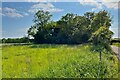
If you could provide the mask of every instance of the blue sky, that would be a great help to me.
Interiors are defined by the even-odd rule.
[[[2,9],[2,13],[0,13],[0,14],[2,18],[2,37],[6,38],[10,37],[11,38],[22,37],[26,35],[27,33],[28,28],[33,24],[34,13],[39,10],[49,11],[53,16],[52,15],[52,20],[56,21],[57,20],[58,20],[64,15],[67,13],[73,13],[77,14],[82,15],[86,12],[90,12],[92,11],[97,12],[104,9],[109,11],[113,17],[112,27],[111,25],[110,29],[115,33],[113,37],[118,37],[118,7],[117,3],[110,2],[112,3],[104,2],[106,3],[98,2],[51,2],[47,3],[39,2],[34,3],[32,2],[3,2],[2,4],[2,8],[0,8],[1,11]]]

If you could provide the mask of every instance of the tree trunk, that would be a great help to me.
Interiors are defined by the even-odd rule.
[[[101,66],[102,62],[102,54],[101,50],[99,56],[100,60],[99,65],[100,67],[99,68],[100,72],[99,75],[101,79],[102,75],[101,77],[101,72],[102,64]]]
[[[102,60],[102,54],[100,50],[100,63]]]

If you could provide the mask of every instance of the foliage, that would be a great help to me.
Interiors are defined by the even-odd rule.
[[[112,19],[110,15],[110,13],[109,13],[105,10],[101,11],[100,11],[97,13],[96,14],[93,19],[90,26],[90,31],[91,29],[93,33],[94,32],[97,31],[100,27],[104,26],[108,28],[111,26]]]
[[[90,48],[93,46],[89,45],[65,45],[45,44],[41,44],[41,45],[17,46],[3,46],[2,55],[2,77],[5,78],[118,78],[117,73],[118,75],[118,64],[117,57],[114,55],[113,54],[114,61],[110,59],[111,54],[103,54],[103,63],[101,64],[99,64],[99,60],[97,57],[100,55],[98,54],[100,53],[91,51]]]
[[[90,39],[92,41],[93,45],[94,45],[96,46],[92,48],[95,48],[93,49],[100,53],[100,61],[102,61],[102,53],[104,50],[110,52],[112,52],[112,50],[110,46],[110,40],[113,34],[113,32],[109,30],[106,26],[101,26],[103,27],[100,27],[97,31],[93,33]]]
[[[109,46],[111,38],[113,34],[113,32],[109,30],[106,26],[101,26],[103,27],[100,27],[97,31],[93,33],[91,39],[89,40],[92,40],[93,44],[97,46],[98,45],[99,45],[101,49],[98,50],[102,51],[104,49],[108,50],[109,51],[110,51],[109,48],[110,50]]]
[[[59,44],[63,43],[72,44],[87,43],[89,39],[92,35],[92,33],[93,33],[98,30],[101,26],[106,26],[108,29],[110,25],[111,27],[111,17],[109,13],[107,11],[103,10],[104,11],[101,11],[97,13],[91,12],[87,12],[82,16],[76,14],[70,13],[65,14],[67,15],[61,16],[63,17],[59,20],[55,22],[51,20],[50,21],[51,16],[49,12],[39,11],[35,14],[34,21],[34,25],[28,30],[28,34],[34,38],[34,42],[39,43],[61,43]]]
[[[1,39],[2,43],[29,43],[30,41],[28,37],[24,37],[22,38],[10,38],[4,39],[6,38]]]
[[[45,36],[47,35],[47,31],[46,27],[48,23],[49,22],[52,15],[51,16],[49,12],[45,12],[40,10],[35,14],[34,19],[34,25],[32,26],[31,27],[28,31],[28,35],[32,35],[30,36],[34,37],[35,40],[33,40],[37,43],[43,43],[45,40]]]

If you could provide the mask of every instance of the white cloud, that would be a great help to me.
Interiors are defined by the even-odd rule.
[[[39,3],[34,5],[27,11],[33,13],[34,13],[38,11],[39,10],[47,11],[52,12],[59,12],[63,11],[63,9],[55,8],[55,6],[50,3]]]
[[[0,8],[0,16],[4,16],[6,15],[2,14],[2,8]]]
[[[118,3],[116,2],[102,2],[102,4],[108,8],[114,9],[118,9]]]
[[[2,11],[11,12],[15,12],[17,10],[15,9],[6,7],[2,9],[4,10]]]
[[[98,9],[103,9],[101,8],[106,7],[110,9],[118,9],[119,7],[118,6],[118,2],[112,2],[112,0],[101,0],[101,2],[98,0],[81,0],[83,1],[78,0],[80,1],[80,4],[85,5],[87,5],[95,7],[95,8],[92,9],[92,11],[94,11]],[[118,0],[116,0],[116,1],[117,1]]]
[[[24,13],[25,16],[29,16],[29,14],[28,13]]]
[[[102,4],[98,2],[95,0],[84,0],[79,2],[81,3],[79,4],[86,5],[87,5],[95,7],[95,8],[92,9],[92,11],[94,11],[98,9],[102,9]]]
[[[0,16],[6,16],[4,14],[0,13]]]
[[[62,12],[63,10],[64,9],[53,8],[46,11],[53,12]]]
[[[77,0],[1,0],[4,2],[77,2]]]
[[[19,18],[24,16],[18,13],[13,12],[9,12],[4,14],[7,15],[5,16],[16,18],[14,17],[19,17]]]
[[[48,2],[45,0],[24,0],[27,2]]]
[[[71,2],[84,1],[82,0],[2,0],[3,3],[4,2]],[[104,2],[118,2],[120,0],[97,0],[95,1]],[[89,0],[87,1],[92,1],[90,0]],[[1,0],[0,0],[0,1],[1,1]]]
[[[5,9],[4,7],[2,11],[4,12],[1,14],[4,14],[4,16],[13,17],[14,18],[15,17],[19,17],[19,18],[24,16],[16,11],[18,10],[11,8],[5,7]]]
[[[84,1],[87,2],[96,2],[94,1],[99,2],[119,2],[119,0],[77,0],[80,2]]]
[[[47,0],[2,0],[3,3],[4,2],[47,2]],[[1,1],[1,0],[0,0],[0,1]]]
[[[14,18],[20,18],[26,16],[30,15],[29,14],[24,12],[19,11],[13,8],[6,7],[2,9],[0,9],[1,10],[3,11],[0,13],[0,15]]]
[[[2,11],[2,8],[0,6],[0,11]]]

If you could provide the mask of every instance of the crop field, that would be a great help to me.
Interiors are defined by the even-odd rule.
[[[18,46],[6,45],[2,47],[2,78],[62,78],[70,78],[68,77],[75,78],[101,78],[99,77],[106,78],[118,78],[118,63],[117,59],[115,55],[112,55],[113,60],[112,58],[111,60],[111,54],[107,54],[103,53],[102,56],[102,63],[99,62],[99,53],[91,51],[91,45],[85,44],[87,45],[65,45],[47,44],[42,44],[38,45],[18,45]]]

